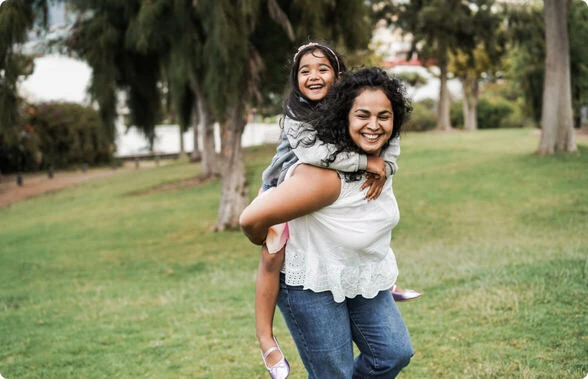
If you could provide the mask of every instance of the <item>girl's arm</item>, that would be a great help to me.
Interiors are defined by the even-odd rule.
[[[293,152],[295,153],[300,162],[320,167],[326,167],[323,160],[336,150],[335,146],[323,143],[316,137],[316,131],[310,124],[288,118],[285,119],[284,129]],[[361,170],[365,170],[367,166],[367,157],[356,153],[346,152],[342,152],[337,155],[335,160],[329,164],[328,168],[346,172],[355,172]]]
[[[261,245],[265,241],[269,226],[289,221],[315,211],[333,203],[339,196],[341,183],[338,175],[335,171],[308,165],[299,165],[291,176],[276,188],[253,201],[242,213],[239,220],[243,232],[254,244]]]
[[[325,167],[325,162],[322,160],[327,157],[337,149],[332,144],[325,144],[317,140],[316,131],[312,126],[306,123],[287,118],[285,120],[285,133],[292,149],[301,162],[320,167]],[[382,151],[381,157],[368,157],[364,154],[360,154],[355,152],[342,152],[338,154],[334,161],[329,164],[328,168],[346,172],[353,172],[365,170],[376,175],[388,177],[397,171],[397,165],[396,161],[400,152],[399,137],[391,140],[388,147]]]
[[[388,177],[395,174],[398,170],[397,160],[400,154],[400,139],[398,135],[397,137],[391,139],[389,145],[382,151],[380,155],[386,164],[386,176]]]
[[[262,173],[262,183],[264,188],[273,187],[277,186],[279,182],[280,177],[284,164],[291,161],[295,156],[293,152],[291,152],[289,142],[285,134],[287,133],[281,133],[281,140],[276,150],[276,152],[270,164]]]

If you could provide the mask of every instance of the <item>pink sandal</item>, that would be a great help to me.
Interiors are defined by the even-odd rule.
[[[273,336],[276,346],[270,348],[262,354],[263,361],[265,366],[269,373],[272,379],[283,379],[287,378],[290,372],[290,366],[280,348],[277,340],[275,336]],[[282,357],[277,363],[270,367],[267,365],[266,359],[273,351],[278,351],[281,353]]]
[[[398,302],[403,301],[407,301],[415,299],[421,296],[423,294],[416,291],[409,289],[404,289],[398,290],[396,285],[394,285],[391,290],[394,300]]]

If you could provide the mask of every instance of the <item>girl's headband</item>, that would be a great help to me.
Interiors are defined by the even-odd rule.
[[[314,46],[321,47],[328,50],[333,56],[335,58],[337,65],[337,70],[336,74],[340,73],[340,66],[338,58],[334,51],[330,48],[328,47],[315,42],[310,42],[310,43],[300,46],[294,56],[293,61],[297,61],[296,60],[300,52],[306,48]]]

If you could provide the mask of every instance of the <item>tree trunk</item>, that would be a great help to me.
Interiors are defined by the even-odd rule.
[[[202,170],[200,176],[203,177],[208,177],[221,174],[217,154],[215,149],[214,134],[214,122],[210,110],[204,100],[199,102],[199,116],[200,120],[199,125],[199,135],[202,136],[201,161]]]
[[[244,210],[248,203],[246,176],[241,139],[245,125],[244,110],[243,102],[240,102],[230,109],[229,117],[226,124],[222,129],[223,141],[222,152],[223,156],[221,172],[222,180],[222,189],[220,202],[219,213],[216,225],[215,230],[220,231],[227,229],[234,229],[239,227],[238,220],[241,213]]]
[[[577,150],[574,134],[571,99],[570,62],[567,22],[567,10],[569,6],[569,2],[565,0],[544,0],[544,12],[546,43],[545,76],[543,95],[542,122],[542,135],[537,153],[541,155],[549,155],[559,152],[572,152]]]
[[[195,98],[191,114],[191,118],[193,134],[193,150],[191,154],[190,161],[193,162],[199,162],[201,159],[201,154],[199,145],[199,125],[198,102],[198,98]]]
[[[443,131],[448,131],[452,129],[450,119],[450,104],[449,93],[447,85],[447,79],[448,73],[446,64],[442,64],[440,67],[440,90],[438,106],[438,111],[436,129]]]
[[[202,137],[201,156],[201,177],[206,178],[212,176],[221,174],[221,173],[215,148],[214,137],[214,120],[206,98],[199,87],[195,92],[197,101],[198,125],[198,134]]]
[[[182,126],[179,126],[179,134],[180,150],[179,154],[180,158],[184,158],[186,155],[184,141],[183,130]]]
[[[477,79],[466,76],[460,80],[462,84],[463,92],[463,102],[464,124],[464,129],[470,131],[474,131],[478,129],[477,118],[477,105],[478,101],[479,85]]]

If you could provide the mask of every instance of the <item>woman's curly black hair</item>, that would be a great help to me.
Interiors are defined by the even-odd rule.
[[[323,160],[326,166],[333,162],[339,153],[353,152],[364,153],[353,141],[348,130],[349,122],[348,115],[357,96],[365,89],[381,89],[386,95],[392,105],[393,115],[393,128],[391,139],[399,136],[403,125],[412,110],[411,102],[406,93],[405,87],[399,79],[389,76],[383,69],[375,68],[364,68],[354,71],[343,73],[341,78],[335,83],[327,95],[317,106],[309,123],[316,131],[316,138],[312,141],[304,141],[311,145],[318,141],[331,144],[336,146],[336,150]],[[345,176],[349,180],[358,180],[362,173],[356,173]],[[385,149],[389,144],[388,140],[383,147]]]

